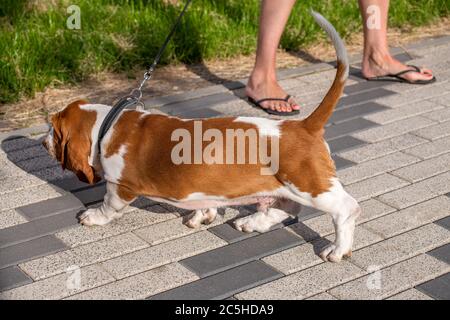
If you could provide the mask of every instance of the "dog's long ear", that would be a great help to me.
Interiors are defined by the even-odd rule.
[[[61,163],[63,170],[66,168],[67,154],[66,146],[69,139],[69,132],[63,129],[62,117],[60,111],[59,113],[54,114],[51,119],[53,131],[54,144],[55,148],[55,155],[58,161]]]
[[[101,180],[101,179],[96,173],[93,167],[88,163],[88,159],[90,154],[91,146],[91,142],[89,137],[85,136],[85,133],[78,133],[72,137],[68,144],[67,152],[68,160],[70,168],[77,176],[81,181],[91,184],[94,184]]]

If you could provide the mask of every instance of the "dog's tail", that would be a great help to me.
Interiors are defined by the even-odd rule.
[[[337,72],[333,84],[320,104],[308,118],[304,120],[305,125],[308,130],[315,132],[322,130],[327,122],[339,100],[344,88],[345,82],[349,74],[349,63],[345,46],[339,35],[331,23],[320,14],[312,10],[311,13],[317,23],[323,28],[330,38],[333,43],[337,57]]]

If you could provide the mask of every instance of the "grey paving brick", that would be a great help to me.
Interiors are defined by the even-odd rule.
[[[428,141],[422,138],[409,134],[398,136],[390,139],[384,140],[376,143],[363,145],[363,146],[356,149],[342,151],[337,154],[342,157],[355,162],[359,163],[367,161],[374,159],[411,147],[426,143]],[[419,157],[418,155],[412,154],[414,155]],[[450,149],[450,142],[449,147]]]
[[[98,265],[92,265],[81,268],[77,268],[74,266],[65,273],[52,277],[38,281],[0,293],[0,300],[52,300],[61,299],[73,294],[112,282],[115,279]],[[80,275],[79,282],[71,281],[77,273]]]
[[[19,264],[19,267],[35,280],[46,278],[62,273],[66,272],[68,267],[75,266],[81,267],[93,264],[117,257],[128,253],[148,247],[149,245],[132,233],[125,233],[120,235],[101,240],[94,243],[91,243],[60,252],[49,255]]]
[[[9,267],[2,269],[0,269],[0,291],[4,291],[33,282],[31,278],[30,278],[24,273],[16,266],[11,266],[13,267]]]
[[[332,158],[335,164],[336,170],[339,170],[347,168],[353,166],[355,163],[349,160],[343,158],[336,155],[332,155]]]
[[[427,113],[423,114],[423,116],[431,120],[438,122],[445,122],[450,120],[450,107],[448,107],[446,108],[437,110]]]
[[[215,86],[210,86],[173,95],[167,96],[156,97],[149,99],[145,101],[145,105],[149,108],[153,108],[159,106],[161,106],[198,98],[214,94],[223,93],[221,92],[226,92],[229,90],[223,85],[213,85]]]
[[[365,274],[365,271],[346,261],[334,264],[332,263],[323,263],[301,271],[259,286],[236,295],[239,300],[244,299],[262,299],[266,300],[273,299],[281,299],[285,300],[296,299],[303,299],[311,297],[338,285],[359,277]]]
[[[106,192],[106,184],[101,184],[91,188],[85,189],[79,191],[73,192],[73,195],[77,198],[85,205],[90,205],[96,203],[102,202],[105,194]]]
[[[432,250],[428,252],[428,254],[436,258],[449,264],[450,264],[450,244],[447,244]]]
[[[441,110],[445,107],[427,100],[423,101],[407,104],[398,108],[390,109],[386,107],[388,110],[365,116],[364,118],[380,124],[385,124],[413,117],[419,115],[424,114],[430,111],[437,110]]]
[[[325,238],[321,238],[280,252],[266,257],[261,260],[287,275],[312,267],[323,262],[323,261],[318,255],[321,249],[334,240],[335,235],[331,235]],[[359,226],[355,230],[355,236],[353,250],[360,248],[381,240],[381,237],[374,234],[367,230]]]
[[[62,170],[62,166],[56,166],[52,167],[46,168],[40,170],[34,171],[31,174],[45,181],[49,181],[51,185],[52,181],[61,179],[70,178],[74,177],[74,175],[71,171],[67,170]],[[56,184],[53,185],[57,186]]]
[[[79,213],[79,209],[71,211],[66,211],[62,213],[48,217],[31,221],[0,230],[0,248],[8,247],[9,246],[39,238],[43,236],[52,234],[56,232],[78,224],[77,214]]]
[[[395,295],[387,299],[388,300],[433,300],[431,297],[421,292],[416,289],[412,288]]]
[[[69,177],[60,179],[50,180],[49,183],[61,188],[62,189],[68,191],[75,191],[91,187],[90,185],[81,181],[75,176],[71,176]],[[104,183],[104,180],[103,182],[99,182],[98,185]]]
[[[417,129],[424,128],[437,123],[421,116],[416,116],[411,118],[398,121],[381,126],[378,125],[361,132],[354,133],[353,136],[364,141],[371,142],[373,143],[411,132]]]
[[[311,207],[303,206],[300,213],[298,214],[297,218],[297,222],[300,221],[305,221],[324,214],[324,212],[323,212]]]
[[[1,196],[0,211],[19,207],[44,200],[61,196],[65,191],[56,188],[49,185],[44,184],[44,185],[23,189],[13,192],[8,193]]]
[[[83,204],[75,197],[71,194],[67,194],[60,197],[55,198],[42,201],[23,206],[16,209],[19,213],[25,217],[29,221],[62,213],[69,211],[73,212],[74,211],[81,210],[85,208]]]
[[[55,237],[50,235],[43,237],[11,246],[4,248],[0,249],[0,268],[3,268],[18,264],[19,263],[50,254],[66,249],[67,247],[64,243]]]
[[[226,92],[224,93],[220,93],[198,98],[180,102],[164,106],[159,109],[163,112],[172,115],[176,115],[189,110],[190,111],[207,108],[211,106],[228,102],[232,100],[238,101],[238,98],[230,93]]]
[[[428,37],[419,41],[412,43],[406,45],[406,48],[409,49],[417,51],[419,49],[424,49],[427,54],[430,50],[430,48],[437,47],[441,45],[445,45],[448,44],[450,36],[446,35],[441,35],[443,36],[432,37]]]
[[[368,269],[372,266],[376,266],[382,268],[412,257],[437,247],[450,241],[450,232],[443,228],[434,224],[428,224],[393,237],[383,241],[364,248],[353,253],[351,262],[364,269]]]
[[[29,174],[22,174],[24,175],[8,176],[0,178],[0,195],[9,193],[14,192],[32,187],[34,187],[45,184],[45,181],[33,175]]]
[[[338,172],[338,176],[341,182],[345,185],[353,183],[387,172],[415,163],[421,160],[416,157],[412,156],[399,152],[397,152],[386,156],[365,162],[359,164],[350,168],[343,169]],[[398,175],[399,177],[403,178],[402,176]]]
[[[377,277],[373,273],[329,290],[328,292],[339,299],[383,299],[410,288],[423,282],[450,271],[450,266],[426,254],[422,254],[381,270]],[[381,286],[377,285],[376,279],[381,279]]]
[[[422,180],[445,172],[450,170],[450,153],[416,163],[391,172],[391,174],[412,182],[417,182]]]
[[[421,226],[442,218],[446,216],[450,210],[450,200],[443,196],[440,196],[404,209],[367,222],[364,226],[368,229],[382,235],[386,238],[391,237],[395,235]]]
[[[405,186],[409,185],[409,182],[391,175],[389,174],[382,174],[377,176],[364,180],[357,182],[347,186],[346,187],[347,192],[355,198],[356,200],[361,201],[398,189]]]
[[[15,137],[9,137],[1,141],[1,148],[4,152],[8,153],[19,150],[40,145],[42,143],[41,140],[37,139],[31,139],[27,137],[21,136],[17,134],[19,136]]]
[[[396,208],[401,209],[412,205],[447,193],[450,189],[450,184],[447,182],[450,181],[450,172],[446,172],[408,186],[401,189],[386,193],[380,196],[379,199],[383,202]]]
[[[44,124],[44,125],[33,126],[33,127],[15,130],[10,132],[6,132],[0,133],[0,142],[7,141],[5,140],[20,139],[30,139],[30,140],[39,138],[39,136],[48,132],[49,128],[48,124]],[[28,136],[32,136],[32,138],[28,138]]]
[[[14,163],[25,160],[38,157],[47,156],[49,155],[41,143],[37,145],[34,145],[30,147],[13,151],[7,153],[7,156],[8,160]]]
[[[261,261],[254,261],[235,268],[206,278],[201,279],[183,286],[150,297],[150,299],[157,300],[213,300],[224,299],[232,296],[237,293],[279,278],[283,275]]]
[[[197,274],[201,277],[203,277],[229,269],[274,253],[286,249],[304,242],[303,239],[283,229],[272,231],[244,240],[191,257],[184,260],[180,261],[181,264]]]
[[[342,136],[342,137],[335,139],[332,140],[328,143],[331,151],[333,153],[341,152],[347,150],[354,149],[358,147],[360,147],[366,144],[367,143],[363,141],[350,136]]]
[[[27,222],[27,220],[15,210],[5,210],[7,211],[2,211],[0,214],[0,230],[6,228],[23,223]]]
[[[112,274],[117,279],[121,279],[130,276],[170,263],[211,250],[227,244],[225,241],[219,238],[208,231],[202,231],[169,241],[141,250],[128,254],[103,262],[102,266]]]
[[[357,118],[335,125],[330,126],[326,128],[325,132],[324,137],[327,141],[338,138],[344,136],[348,134],[355,133],[359,131],[364,130],[375,127],[379,125],[371,121],[361,118]]]
[[[356,118],[369,115],[375,113],[382,111],[389,110],[389,108],[374,102],[369,102],[362,104],[347,108],[341,109],[336,110],[329,119],[328,123],[333,123],[335,124],[346,121]],[[372,120],[371,118],[367,118],[365,119]]]
[[[177,263],[172,263],[123,279],[77,294],[68,298],[70,300],[113,300],[136,299],[144,299],[151,295],[157,294],[164,291],[180,286],[198,279],[198,277]]]
[[[236,229],[228,223],[225,223],[211,228],[210,227],[209,231],[229,243],[231,243],[239,241],[258,235],[258,233],[256,232],[248,233],[242,232]]]
[[[432,98],[429,100],[431,101],[445,106],[450,107],[450,93],[445,93],[447,94],[438,97]]]
[[[426,127],[413,132],[415,134],[421,137],[431,140],[433,140],[445,137],[450,136],[450,121],[446,121],[433,126]]]
[[[188,110],[178,113],[172,113],[172,115],[174,115],[178,116],[182,118],[190,119],[209,118],[215,117],[224,116],[222,113],[217,111],[210,108],[204,108],[202,109]]]
[[[383,88],[378,88],[376,89],[364,92],[358,94],[354,94],[341,98],[337,106],[335,107],[338,109],[348,107],[353,105],[360,104],[364,103],[364,102],[395,94],[397,93]]]
[[[327,73],[327,71],[336,72],[333,70],[333,66],[328,63],[322,62],[318,62],[320,63],[316,63],[309,65],[291,68],[279,70],[277,74],[279,78],[280,77],[286,78],[291,77],[296,77],[301,76],[302,79],[312,75],[314,75],[318,73]]]
[[[54,167],[59,165],[57,161],[49,156],[50,155],[46,154],[45,155],[33,158],[20,161],[13,163],[22,170],[29,173],[32,172],[40,170],[46,168]]]
[[[136,229],[147,227],[155,224],[160,225],[160,223],[169,220],[177,220],[175,214],[164,212],[154,212],[153,208],[158,207],[159,206],[152,206],[147,208],[141,209],[130,207],[123,210],[132,210],[129,212],[124,212],[124,215],[119,219],[99,228],[89,228],[79,225],[79,227],[66,229],[54,234],[72,248],[77,246],[95,242],[107,238],[135,230]],[[162,241],[166,240],[162,237],[160,237]],[[161,230],[156,228],[155,228],[152,230]],[[180,237],[184,235],[181,233]]]
[[[134,231],[135,234],[150,244],[153,245],[168,241],[201,231],[207,229],[210,231],[216,226],[226,224],[227,221],[234,218],[239,215],[239,211],[233,208],[225,208],[223,216],[221,213],[222,210],[218,211],[220,212],[212,223],[208,225],[202,225],[198,228],[190,228],[183,224],[184,217],[180,217],[175,219],[171,219],[162,223],[152,224],[143,228]]]
[[[448,217],[446,217],[435,222],[437,224],[448,229],[449,231],[450,229],[450,216]],[[448,195],[447,193],[447,197],[450,197],[449,195],[450,195],[449,193]]]
[[[427,159],[444,154],[450,152],[450,137],[446,137],[439,139],[423,144],[418,145],[404,150],[406,153],[414,155],[423,159]]]
[[[424,283],[416,287],[419,290],[427,295],[432,297],[437,300],[450,300],[450,272],[437,278]]]
[[[349,95],[362,93],[364,91],[376,89],[387,86],[392,84],[392,82],[390,81],[362,81],[356,84],[346,86],[344,90],[344,93]]]
[[[401,93],[394,95],[380,98],[375,100],[375,102],[388,106],[395,108],[414,102],[421,101],[434,97],[441,96],[448,92],[448,83],[437,82],[433,85],[429,85],[419,88],[412,86],[404,87],[400,89],[396,90],[391,87],[392,91],[398,91]]]
[[[307,299],[305,300],[337,300],[336,298],[329,294],[325,292],[323,292]]]

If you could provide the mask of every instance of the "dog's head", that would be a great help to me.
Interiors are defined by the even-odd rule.
[[[69,104],[64,110],[53,115],[51,119],[51,128],[43,144],[51,156],[61,163],[63,169],[68,169],[75,173],[80,180],[92,184],[97,182],[101,179],[96,173],[94,168],[89,163],[89,159],[91,152],[91,132],[94,126],[97,115],[95,111],[82,110],[79,106],[88,103],[82,99]]]

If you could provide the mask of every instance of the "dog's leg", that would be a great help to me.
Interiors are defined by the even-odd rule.
[[[211,223],[215,220],[217,213],[217,209],[215,208],[209,208],[207,209],[202,209],[196,210],[189,216],[189,220],[186,222],[186,226],[190,227],[191,228],[196,228],[200,227],[201,224],[205,224],[207,225]]]
[[[252,215],[238,219],[234,223],[237,230],[250,233],[251,232],[256,231],[261,233],[266,232],[273,226],[279,223],[288,218],[289,218],[289,214],[279,209],[271,206],[276,205],[276,200],[272,198],[263,198],[258,204],[258,211]]]
[[[330,213],[332,217],[336,235],[335,242],[325,247],[319,255],[324,261],[339,262],[342,258],[351,256],[356,219],[361,214],[361,209],[356,200],[345,191],[339,181],[334,180],[332,189],[328,192],[321,194],[316,198],[314,200],[314,207],[320,210]]]
[[[79,218],[81,224],[88,226],[99,225],[104,225],[110,222],[114,219],[120,218],[124,214],[120,212],[137,197],[122,189],[120,189],[121,187],[111,182],[107,182],[106,186],[107,192],[104,198],[102,205],[98,208],[94,208],[86,210]]]

